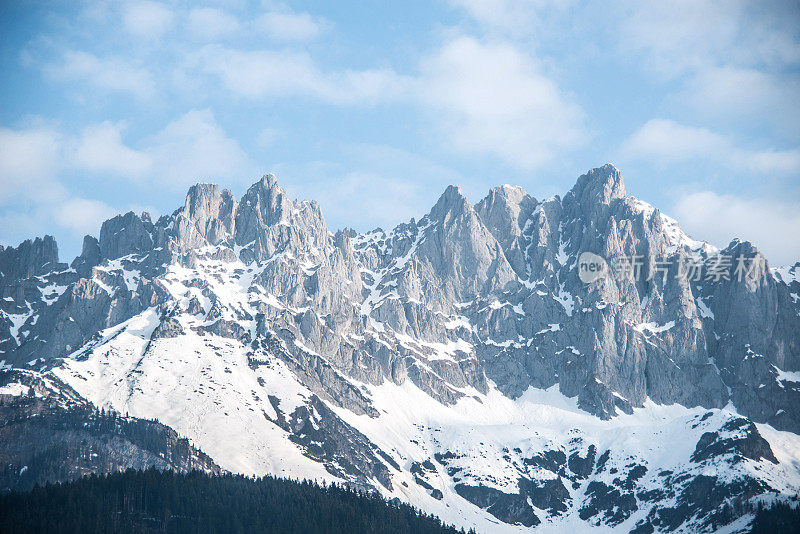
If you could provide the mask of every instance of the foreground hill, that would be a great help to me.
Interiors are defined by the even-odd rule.
[[[188,440],[178,436],[174,430],[156,421],[139,419],[99,410],[82,398],[73,390],[53,377],[44,377],[28,370],[0,370],[0,493],[12,490],[26,490],[45,483],[67,481],[89,474],[105,474],[130,468],[141,469],[152,467],[186,473],[196,470],[212,474],[219,474],[223,472],[209,457],[189,444]]]

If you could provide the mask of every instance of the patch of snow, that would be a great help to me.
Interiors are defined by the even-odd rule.
[[[10,333],[18,346],[20,343],[20,330],[23,326],[33,314],[33,310],[30,304],[25,300],[27,311],[17,314],[10,314],[0,309],[0,315],[6,318],[11,323],[10,328]]]
[[[675,325],[675,321],[669,321],[663,325],[659,325],[655,322],[641,323],[634,326],[634,329],[640,332],[644,333],[645,331],[656,334],[664,332],[674,327]]]
[[[771,271],[774,277],[780,282],[790,285],[796,282],[800,282],[800,269],[797,264],[790,266],[783,266],[772,268]]]
[[[778,372],[777,380],[782,381],[793,382],[800,383],[800,371],[785,371],[773,365],[773,368]]]
[[[700,251],[713,252],[719,250],[706,242],[693,239],[686,234],[680,227],[679,223],[674,219],[660,212],[660,214],[669,244],[669,253],[673,253],[683,246],[694,252]],[[655,212],[655,207],[634,197],[628,197],[632,202],[634,207],[644,214],[646,220],[650,219]]]
[[[548,325],[548,328],[546,328],[536,333],[536,335],[544,334],[545,333],[556,332],[560,330],[560,324],[554,323]]]
[[[702,298],[697,298],[696,301],[700,316],[704,318],[710,318],[713,320],[715,317],[713,312],[705,303]]]
[[[570,292],[566,291],[564,285],[566,284],[562,282],[559,286],[559,290],[558,294],[554,296],[555,300],[559,302],[564,308],[567,315],[571,317],[574,311],[574,300],[573,296]]]
[[[27,395],[29,391],[30,387],[19,382],[13,382],[0,387],[0,395],[20,396]]]
[[[566,266],[567,264],[568,257],[566,253],[566,247],[568,243],[561,242],[559,245],[559,248],[555,258],[558,263],[563,266]]]
[[[465,328],[471,331],[472,326],[465,316],[455,316],[454,318],[450,318],[444,323],[444,327],[449,330],[461,328]]]

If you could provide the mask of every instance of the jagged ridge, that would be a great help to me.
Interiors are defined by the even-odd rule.
[[[604,256],[639,255],[646,275],[654,271],[661,257],[676,261],[693,254],[708,264],[718,252],[764,259],[750,243],[734,242],[722,252],[687,237],[672,219],[626,193],[620,171],[608,165],[585,174],[565,196],[539,201],[518,187],[500,186],[473,207],[456,187],[449,187],[427,215],[387,231],[329,233],[317,203],[291,201],[271,174],[254,184],[238,203],[230,192],[206,183],[191,187],[184,207],[153,223],[148,215],[127,214],[104,222],[99,241],[87,235],[82,253],[70,267],[43,268],[54,256],[5,248],[3,265],[16,265],[0,278],[3,362],[57,374],[93,402],[161,419],[198,442],[227,468],[243,472],[334,476],[434,506],[437,497],[459,509],[460,521],[471,522],[467,500],[512,523],[517,521],[463,485],[455,471],[435,485],[410,468],[466,439],[458,430],[448,444],[432,437],[439,419],[427,430],[398,415],[402,401],[412,388],[443,409],[459,413],[476,398],[485,405],[501,392],[503,410],[526,406],[528,392],[555,388],[587,412],[605,419],[654,403],[698,408],[669,416],[684,426],[704,407],[797,433],[800,428],[800,335],[796,270],[771,271],[765,259],[747,280],[688,280],[675,276],[617,280],[607,275],[585,285],[576,273],[576,259],[586,250]],[[562,495],[548,513],[554,517],[582,509],[580,503],[605,496],[589,479],[545,494]],[[494,490],[523,496],[531,476],[564,477],[557,467],[534,474],[520,456],[505,465],[517,474]],[[626,515],[601,520],[676,526],[641,513],[658,509],[662,500],[635,495]],[[414,435],[432,441],[411,449],[378,431],[389,417],[415,425]],[[789,487],[783,466],[772,486],[740,487],[725,498],[743,498]],[[236,453],[227,448],[214,427],[225,428],[241,441]],[[559,440],[539,446],[566,454],[569,448]],[[519,522],[533,524],[534,509],[524,512]],[[287,450],[281,458],[265,449],[264,444]],[[405,489],[411,483],[423,489],[424,498]],[[472,482],[486,483],[484,474],[472,473]],[[587,455],[590,438],[574,452]],[[625,416],[604,429],[629,424]],[[612,458],[636,447],[608,451]],[[474,442],[465,457],[475,460]],[[602,482],[621,491],[619,482]]]

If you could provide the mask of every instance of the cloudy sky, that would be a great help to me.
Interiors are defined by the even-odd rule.
[[[215,2],[0,2],[0,243],[10,245],[35,235],[55,234],[66,262],[78,252],[83,234],[97,234],[103,219],[130,209],[164,215],[181,205],[188,185],[213,180],[240,195],[263,173],[274,172],[291,196],[319,200],[331,229],[349,225],[359,230],[386,227],[427,212],[448,184],[458,184],[472,201],[480,200],[492,185],[521,184],[537,199],[566,192],[582,172],[610,161],[622,169],[628,192],[675,216],[692,236],[723,246],[735,235],[754,241],[774,264],[800,259],[800,9],[797,2],[677,1],[482,0],[273,2],[226,0]]]

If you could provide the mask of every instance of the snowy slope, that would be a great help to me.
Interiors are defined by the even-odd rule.
[[[697,475],[713,470],[730,482],[749,476],[763,481],[780,494],[791,495],[800,491],[800,440],[795,434],[777,431],[766,425],[758,426],[781,463],[748,459],[720,470],[690,460],[702,433],[717,430],[738,414],[730,407],[720,410],[657,405],[649,401],[632,413],[604,421],[581,410],[574,399],[563,396],[555,386],[547,390],[531,388],[514,401],[499,392],[493,383],[484,393],[468,386],[460,389],[463,396],[453,405],[442,404],[409,381],[376,385],[348,378],[380,415],[373,417],[330,403],[333,413],[357,430],[399,466],[384,460],[392,474],[392,490],[374,481],[372,486],[390,497],[398,497],[451,522],[488,532],[525,531],[525,526],[509,526],[458,495],[457,484],[494,488],[506,494],[518,494],[520,480],[563,480],[566,489],[565,510],[530,507],[544,529],[587,528],[595,522],[604,525],[595,514],[588,522],[579,515],[589,502],[585,494],[591,481],[613,485],[613,479],[627,476],[633,467],[644,466],[647,473],[635,483],[637,493],[664,487],[663,472]],[[165,319],[153,307],[119,325],[101,331],[95,340],[63,360],[52,372],[96,405],[141,418],[154,418],[172,427],[214,458],[224,469],[247,474],[267,474],[332,481],[338,479],[292,440],[293,435],[272,422],[279,418],[272,396],[283,414],[307,404],[314,393],[300,382],[280,357],[269,353],[253,365],[252,348],[239,340],[196,330],[209,322],[203,317],[211,305],[192,281],[206,279],[222,317],[235,312],[255,317],[258,302],[282,311],[290,308],[273,295],[254,290],[254,279],[263,266],[203,259],[193,269],[171,266],[161,279],[175,301],[169,319],[179,325],[175,337],[157,337],[152,334]],[[529,459],[546,450],[586,458],[592,445],[598,457],[610,450],[604,471],[583,477],[530,464]],[[667,504],[639,501],[637,509],[612,526],[627,531],[646,518],[653,508]],[[246,331],[255,332],[255,320],[237,320]],[[203,309],[194,315],[187,310],[195,297]],[[427,461],[434,470],[413,469]],[[436,460],[437,455],[454,455],[445,461]],[[441,491],[441,500],[432,497],[433,490]]]
[[[625,193],[620,173],[607,165],[582,176],[569,194],[539,202],[518,187],[500,186],[473,208],[456,187],[449,187],[428,214],[390,230],[329,232],[316,203],[291,201],[272,175],[263,177],[237,203],[230,192],[205,183],[191,188],[184,207],[156,221],[131,213],[106,221],[99,240],[86,236],[83,253],[70,266],[56,265],[48,251],[31,277],[0,281],[0,365],[23,367],[63,381],[94,405],[167,424],[230,471],[344,482],[407,501],[448,521],[484,532],[590,530],[743,531],[757,502],[788,498],[800,490],[800,308],[795,270],[755,270],[746,282],[662,278],[580,281],[575,268],[581,253],[641,255],[649,269],[659,260],[678,261],[690,254],[709,264],[718,253],[760,255],[752,245],[737,240],[722,252],[688,237],[675,221]]]

